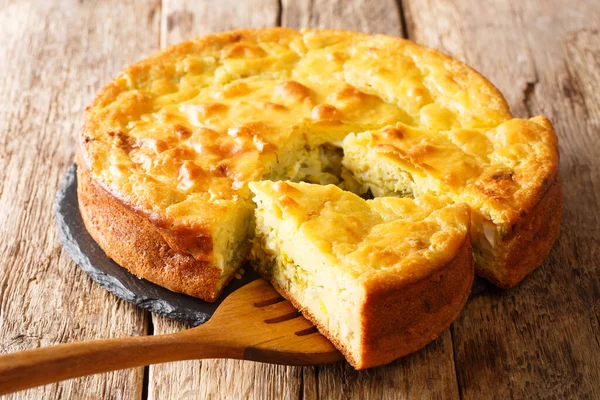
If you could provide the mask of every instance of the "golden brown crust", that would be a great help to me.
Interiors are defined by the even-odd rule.
[[[456,318],[468,299],[474,277],[474,267],[471,250],[471,241],[468,235],[453,259],[426,278],[400,287],[390,286],[370,288],[363,306],[363,335],[361,345],[363,352],[358,369],[385,364],[419,349],[439,336]]]
[[[503,260],[503,265],[499,266],[498,271],[505,271],[505,275],[500,279],[498,275],[482,269],[477,271],[478,275],[482,276],[501,288],[507,289],[513,287],[532,271],[542,264],[559,235],[562,215],[562,190],[560,179],[557,175],[541,198],[532,210],[528,213],[515,225],[515,229],[501,244],[504,248],[503,254],[507,254]]]
[[[215,301],[219,293],[217,289],[220,271],[210,267],[210,264],[196,259],[190,255],[174,249],[167,243],[159,229],[147,219],[137,214],[93,181],[85,169],[79,166],[77,173],[79,206],[86,229],[109,257],[134,274],[173,291],[183,293],[209,301]]]
[[[284,289],[275,282],[271,281],[277,291],[298,309],[302,310],[303,316],[314,324],[324,336],[328,338],[344,355],[350,364],[357,369],[369,368],[389,363],[419,349],[432,341],[445,331],[456,318],[468,299],[474,277],[474,266],[471,251],[471,238],[467,235],[455,257],[445,265],[435,269],[430,275],[416,282],[399,281],[400,285],[381,286],[367,288],[367,296],[362,308],[362,325],[361,346],[363,353],[359,360],[346,348],[345,344],[336,338],[309,310],[305,308]]]

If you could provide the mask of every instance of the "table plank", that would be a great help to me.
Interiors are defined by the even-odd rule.
[[[392,399],[422,397],[425,392],[428,398],[450,399],[458,397],[458,388],[454,366],[452,340],[449,329],[434,342],[418,352],[386,366],[359,372],[355,371],[347,364],[319,367],[304,370],[303,389],[306,398],[365,398]],[[323,28],[335,28],[359,31],[375,34],[382,33],[402,37],[403,28],[401,18],[401,11],[394,0],[378,1],[364,0],[317,2],[299,2],[292,0],[282,0],[282,25],[299,29],[304,27]]]
[[[184,40],[188,40],[197,35],[244,28],[277,26],[279,19],[279,9],[278,0],[253,0],[249,2],[242,2],[234,0],[220,0],[218,4],[209,0],[163,0],[161,23],[161,47],[167,46]]]
[[[334,0],[318,2],[310,1],[282,0],[282,26],[298,29],[306,28],[339,29],[351,30],[374,34],[379,33],[397,36],[402,36],[402,27],[400,10],[395,0]]]
[[[219,398],[230,399],[253,398],[275,398],[296,399],[300,396],[302,373],[302,368],[280,366],[233,360],[206,360],[202,361],[189,361],[151,366],[148,393],[148,399],[191,398]],[[215,32],[240,28],[273,26],[278,24],[279,8],[277,0],[260,0],[246,3],[234,0],[220,1],[217,8],[213,1],[165,0],[163,3],[161,45],[169,45],[204,33]],[[153,316],[154,334],[169,333],[187,328],[184,324]]]
[[[458,389],[454,365],[452,339],[448,329],[437,340],[416,352],[385,366],[360,371],[356,371],[346,363],[341,363],[336,365],[315,367],[304,371],[304,393],[311,395],[304,398],[312,399],[318,398],[331,399],[411,399],[416,398],[439,399],[451,399],[458,398]]]
[[[74,133],[80,128],[83,110],[100,86],[111,78],[122,66],[158,47],[158,40],[146,42],[148,36],[158,38],[157,2],[108,1],[96,4],[88,2],[24,2],[16,1],[1,1],[0,15],[0,123],[0,353],[6,353],[67,342],[90,339],[145,334],[146,317],[143,312],[111,295],[93,283],[66,255],[58,241],[53,212],[54,198],[61,178],[73,160],[75,146]],[[143,369],[139,368],[77,379],[18,393],[7,397],[12,399],[59,398],[141,398]]]
[[[409,37],[421,43],[442,49],[472,65],[493,81],[505,94],[514,112],[523,118],[543,113],[553,121],[560,141],[561,159],[560,171],[564,190],[564,213],[561,236],[545,264],[513,290],[488,293],[470,301],[453,327],[457,369],[462,397],[476,399],[494,394],[497,398],[553,397],[558,398],[600,398],[600,349],[598,311],[599,295],[599,254],[600,166],[597,161],[600,145],[598,134],[600,122],[600,96],[598,92],[600,55],[600,2],[585,1],[564,3],[560,1],[533,2],[509,1],[505,2],[446,1],[422,1],[408,0],[404,2]]]

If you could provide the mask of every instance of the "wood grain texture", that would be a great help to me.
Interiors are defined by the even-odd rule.
[[[454,367],[452,341],[449,329],[436,340],[417,352],[400,359],[388,365],[363,371],[356,371],[346,363],[304,369],[304,393],[310,395],[304,397],[310,399],[391,399],[411,399],[416,398],[439,399],[449,399],[458,398],[459,394]]]
[[[208,0],[197,1],[193,0],[163,0],[161,24],[161,48],[182,41],[190,39],[197,35],[243,28],[277,26],[279,18],[279,9],[278,0],[251,0],[247,1],[231,0],[219,0],[218,3]]]
[[[397,36],[402,36],[401,14],[395,0],[352,0],[308,1],[282,0],[282,16],[281,20],[282,26],[298,29],[305,28],[345,29],[374,34],[379,33]]]
[[[157,40],[146,42],[148,31],[158,38],[158,20],[153,14],[157,6],[156,2],[140,3],[113,1],[96,4],[72,1],[56,2],[3,1],[0,10],[0,136],[0,352],[4,353],[86,339],[138,335],[145,334],[145,316],[143,312],[121,301],[95,285],[64,253],[57,238],[53,213],[53,203],[60,179],[73,160],[74,145],[73,134],[80,126],[82,112],[100,86],[129,62],[157,47]],[[8,397],[13,399],[56,398],[140,398],[142,391],[142,368],[88,377],[18,393]]]
[[[564,213],[561,236],[545,264],[513,290],[488,293],[470,301],[453,327],[456,363],[462,397],[477,399],[494,392],[497,398],[600,398],[600,358],[598,312],[599,292],[599,252],[600,166],[597,161],[600,145],[598,140],[600,104],[598,67],[600,63],[600,2],[574,2],[548,1],[543,3],[514,1],[500,2],[461,1],[404,1],[409,37],[421,43],[442,49],[476,67],[505,93],[514,113],[522,117],[544,114],[552,120],[559,136],[561,156],[560,172],[564,190]]]

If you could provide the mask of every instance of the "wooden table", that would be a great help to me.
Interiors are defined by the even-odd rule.
[[[227,360],[181,362],[95,375],[19,393],[10,398],[172,399],[177,398],[441,398],[600,398],[600,121],[600,1],[391,0],[315,1],[168,0],[38,1],[0,0],[0,353],[86,339],[166,333],[186,328],[181,324],[153,316],[122,301],[95,285],[62,251],[54,225],[53,202],[60,179],[74,158],[74,134],[80,128],[83,110],[98,89],[126,65],[165,46],[202,33],[242,27],[271,26],[341,28],[403,36],[444,51],[476,67],[503,91],[517,117],[545,114],[554,122],[560,140],[562,177],[565,204],[562,234],[544,265],[512,291],[492,291],[471,299],[453,326],[421,351],[384,367],[357,373],[345,364],[313,368],[286,367]]]

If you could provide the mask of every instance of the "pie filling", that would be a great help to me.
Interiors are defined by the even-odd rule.
[[[360,296],[355,295],[361,291],[357,288],[351,288],[351,283],[345,283],[325,270],[318,273],[309,271],[294,261],[283,249],[283,242],[292,238],[282,238],[271,228],[260,221],[262,213],[259,209],[257,216],[257,230],[250,253],[250,260],[253,266],[260,275],[265,277],[287,298],[293,300],[303,314],[317,324],[322,332],[339,343],[343,343],[348,347],[348,351],[352,353],[359,351],[358,334],[360,327]],[[308,260],[305,265],[317,265]]]
[[[272,203],[264,203],[256,196],[257,207],[256,212],[256,230],[250,253],[250,261],[259,274],[266,277],[288,298],[293,299],[303,313],[317,324],[323,332],[334,338],[337,343],[344,343],[352,354],[359,351],[360,311],[361,300],[364,296],[363,290],[357,283],[338,274],[319,256],[319,252],[314,250],[310,241],[295,232],[281,218],[281,211],[278,206]],[[294,253],[302,258],[296,261],[289,254]],[[301,254],[290,247],[306,249]]]

